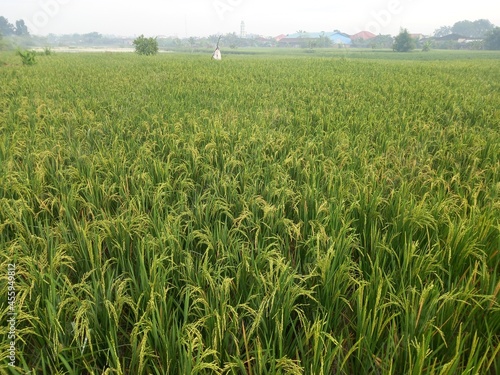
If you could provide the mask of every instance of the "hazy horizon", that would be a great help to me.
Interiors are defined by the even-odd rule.
[[[65,34],[98,32],[102,34],[133,37],[142,34],[149,36],[168,36],[187,37],[240,32],[240,25],[244,20],[246,33],[270,36],[293,33],[300,29],[309,32],[338,30],[351,34],[365,30],[378,34],[396,35],[402,27],[413,33],[431,34],[440,26],[452,26],[456,21],[486,19],[496,25],[500,26],[500,4],[485,0],[476,1],[473,8],[448,0],[439,2],[427,0],[395,0],[375,1],[361,0],[351,3],[330,0],[292,1],[276,1],[272,3],[261,0],[193,0],[188,2],[153,0],[134,1],[100,0],[90,0],[83,2],[75,0],[2,0],[0,15],[5,17],[12,23],[23,18],[32,35]]]

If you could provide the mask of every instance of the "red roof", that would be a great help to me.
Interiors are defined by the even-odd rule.
[[[351,38],[353,40],[361,39],[364,40],[368,40],[376,37],[376,35],[368,31],[361,31],[356,34],[352,35]]]

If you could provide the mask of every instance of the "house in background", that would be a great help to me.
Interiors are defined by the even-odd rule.
[[[376,35],[368,31],[362,31],[355,34],[350,36],[350,37],[353,42],[358,41],[367,41],[371,39],[376,38]]]
[[[332,41],[333,44],[339,46],[351,46],[352,44],[352,40],[349,35],[339,32],[334,32],[329,36]]]
[[[480,38],[472,38],[463,36],[458,34],[453,33],[445,36],[439,37],[432,37],[424,39],[423,41],[431,41],[433,48],[448,49],[482,49],[483,47],[484,40]]]
[[[351,38],[353,42],[353,47],[366,48],[373,48],[371,49],[380,48],[384,49],[388,48],[392,48],[393,44],[393,37],[387,34],[382,36],[381,34],[377,35],[368,31],[362,31],[355,34],[351,35]]]

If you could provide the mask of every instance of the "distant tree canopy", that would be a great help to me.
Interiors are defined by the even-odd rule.
[[[466,20],[457,22],[453,25],[451,29],[453,33],[472,38],[482,38],[486,36],[495,26],[488,20],[484,19],[474,21],[470,21]]]
[[[84,34],[81,36],[84,41],[88,43],[91,43],[98,44],[99,42],[103,37],[103,35],[97,32],[90,32],[92,33],[88,33]]]
[[[320,46],[325,48],[326,47],[331,47],[333,43],[331,39],[329,38],[325,32],[322,32],[320,35],[320,39],[319,44]]]
[[[450,26],[443,26],[435,30],[433,36],[436,37],[443,37],[448,35],[452,33],[452,27]]]
[[[474,38],[484,38],[489,32],[493,30],[495,26],[487,19],[478,19],[480,20],[473,21],[465,20],[457,22],[452,26],[443,26],[436,30],[435,29],[434,36],[437,37],[442,37],[451,34],[457,34],[465,37]]]
[[[372,48],[391,48],[393,45],[394,40],[393,39],[391,35],[377,35],[376,37],[370,40],[369,41],[371,45]]]
[[[29,35],[28,27],[27,26],[24,21],[24,20],[21,19],[16,21],[15,34],[19,36],[24,36]]]
[[[15,28],[5,17],[1,16],[0,17],[0,33],[1,33],[5,36],[13,35],[15,32]]]
[[[488,33],[485,40],[485,49],[492,50],[500,50],[500,27],[496,27]]]
[[[134,46],[135,45],[135,52],[141,55],[154,55],[158,53],[158,43],[156,38],[145,38],[143,34],[133,41]]]
[[[15,26],[9,22],[7,18],[0,16],[0,33],[5,36],[9,36],[13,35],[24,36],[29,35],[29,32],[24,20],[17,20],[15,24]]]
[[[397,52],[408,52],[414,49],[416,44],[415,41],[410,35],[407,29],[403,29],[398,36],[396,36],[393,46],[393,50]]]

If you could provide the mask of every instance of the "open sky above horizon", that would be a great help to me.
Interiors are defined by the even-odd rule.
[[[0,15],[5,17],[12,23],[20,19],[24,19],[31,33],[36,35],[84,33],[94,32],[124,36],[136,36],[142,34],[149,36],[165,35],[182,37],[203,36],[233,32],[239,33],[241,22],[245,22],[246,32],[268,36],[293,33],[299,30],[311,32],[338,30],[350,34],[365,30],[378,34],[397,34],[401,28],[406,28],[412,33],[432,34],[440,26],[452,26],[456,21],[486,19],[500,27],[500,2],[489,0],[476,0],[473,4],[446,0],[359,0],[351,2],[334,0],[283,1],[255,0],[119,0],[1,0]]]

